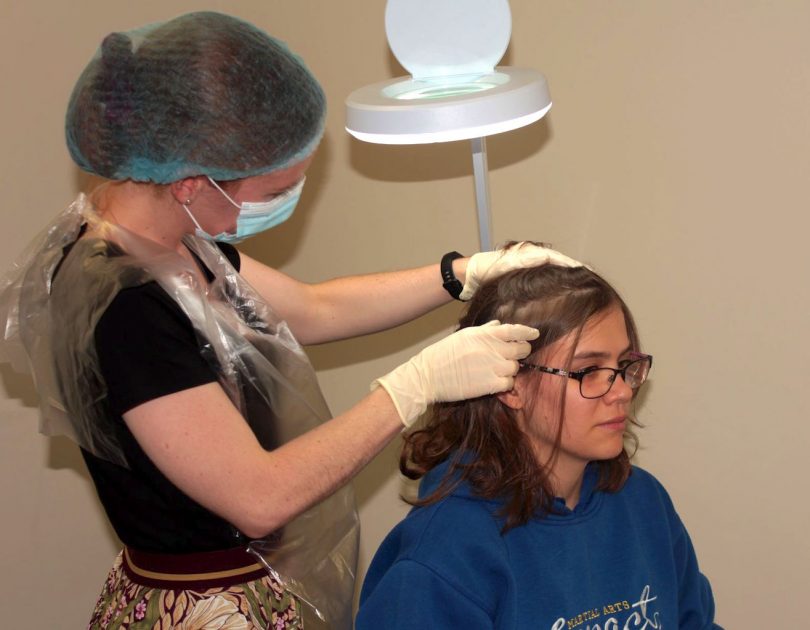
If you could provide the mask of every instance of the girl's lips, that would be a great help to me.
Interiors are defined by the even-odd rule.
[[[624,430],[626,425],[626,417],[618,417],[599,424],[598,426],[605,429],[610,430]]]

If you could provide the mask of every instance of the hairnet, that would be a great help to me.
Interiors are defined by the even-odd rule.
[[[124,33],[109,34],[79,78],[70,99],[66,117],[66,139],[71,156],[82,169],[106,178],[167,183],[191,176],[206,175],[221,181],[253,176],[289,166],[308,156],[316,147],[324,130],[325,98],[322,89],[300,59],[284,45],[248,22],[219,13],[200,11]]]

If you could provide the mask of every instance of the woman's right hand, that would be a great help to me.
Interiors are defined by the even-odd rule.
[[[502,324],[496,320],[481,326],[464,328],[429,346],[404,364],[374,382],[371,387],[382,386],[390,396],[404,425],[408,428],[432,403],[462,400],[509,390],[513,385],[514,377],[518,370],[518,361],[528,356],[531,350],[529,342],[540,335],[537,329],[517,324]]]

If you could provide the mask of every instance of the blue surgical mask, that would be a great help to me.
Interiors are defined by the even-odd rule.
[[[230,243],[237,243],[245,239],[283,223],[291,216],[300,198],[305,178],[283,193],[268,201],[262,202],[248,202],[236,203],[214,180],[209,177],[211,184],[220,191],[229,202],[239,209],[236,233],[223,232],[216,235],[210,235],[202,229],[186,204],[182,205],[196,226],[195,234],[202,238]]]

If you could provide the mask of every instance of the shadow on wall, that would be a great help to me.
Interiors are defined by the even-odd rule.
[[[63,469],[72,469],[88,480],[90,479],[78,448],[74,442],[65,436],[49,436],[49,453],[47,461],[48,468],[56,470]],[[39,402],[39,397],[32,377],[28,374],[16,372],[9,364],[0,364],[0,379],[8,397],[19,400],[24,407],[38,410]],[[36,424],[32,423],[31,431],[37,430]]]
[[[33,408],[38,408],[38,395],[32,377],[28,374],[15,371],[9,363],[0,363],[0,379],[9,398],[18,399],[24,407]]]
[[[650,417],[644,412],[650,408],[647,402],[655,385],[653,376],[643,386],[637,393],[632,402],[630,409],[630,413],[631,417],[638,421],[638,425],[631,427],[638,440],[638,447],[634,450],[630,447],[631,462],[636,465],[643,465],[644,451],[645,453],[645,429],[653,424],[656,418]]]
[[[48,450],[45,464],[48,469],[55,470],[68,470],[81,478],[81,483],[87,483],[91,488],[93,484],[78,447],[72,440],[64,436],[48,436],[47,443]],[[33,380],[30,375],[14,371],[10,364],[4,363],[0,365],[0,379],[9,399],[18,399],[24,407],[34,410],[38,408],[39,401],[38,396]],[[104,523],[105,529],[109,539],[116,548],[122,545],[107,519],[101,514],[100,521]],[[37,431],[36,421],[32,419],[30,430],[33,432]],[[98,503],[99,513],[102,507]]]
[[[458,323],[460,303],[451,303],[428,314],[414,321],[391,330],[363,337],[317,346],[310,346],[305,349],[316,370],[327,370],[392,356],[406,348],[416,346],[415,352],[425,346],[428,338],[442,331],[448,331]],[[390,370],[399,365],[393,359],[390,366],[383,369]]]
[[[310,208],[317,206],[328,176],[328,166],[333,152],[331,139],[326,134],[318,147],[316,156],[306,174],[306,183],[303,195],[293,214],[287,221],[264,234],[260,234],[237,245],[240,251],[264,264],[276,269],[281,268],[294,258],[302,242],[311,218]]]
[[[48,447],[47,468],[54,470],[70,470],[81,478],[83,483],[87,483],[92,489],[95,487],[87,469],[78,446],[70,439],[64,436],[53,436],[48,439]],[[112,544],[113,548],[121,548],[123,545],[117,536],[109,520],[104,514],[100,501],[96,500],[95,504],[98,512],[97,521],[103,524],[106,536]]]

